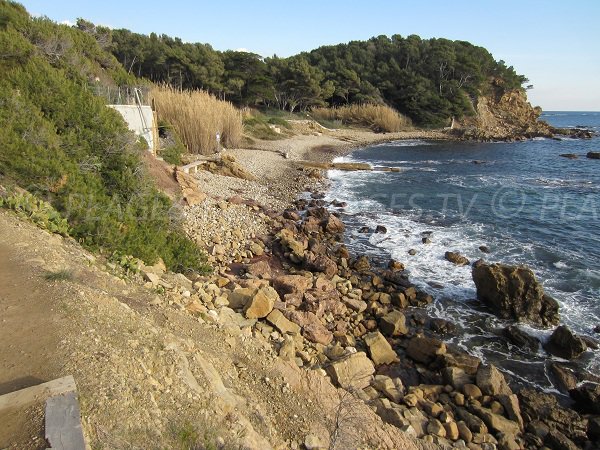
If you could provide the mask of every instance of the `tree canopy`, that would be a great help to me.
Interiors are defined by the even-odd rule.
[[[528,80],[502,61],[496,61],[487,50],[464,41],[455,41],[444,39],[423,39],[415,35],[404,37],[399,35],[374,37],[368,40],[323,47],[287,58],[273,57],[264,58],[252,53],[233,51],[218,52],[207,44],[189,43],[164,35],[152,34],[148,36],[121,29],[112,31],[111,51],[128,72],[155,82],[165,82],[181,88],[201,88],[241,106],[263,106],[291,110],[306,110],[316,106],[335,106],[359,103],[387,104],[410,117],[416,123],[423,126],[442,126],[453,117],[459,118],[473,113],[473,104],[479,95],[518,89]]]

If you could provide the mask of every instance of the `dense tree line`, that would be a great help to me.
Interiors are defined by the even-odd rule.
[[[164,35],[143,35],[124,30],[113,30],[110,48],[113,54],[130,73],[158,82],[165,82],[181,88],[201,88],[241,106],[259,106],[274,107],[292,111],[308,109],[315,106],[332,106],[356,103],[387,103],[408,116],[420,125],[438,126],[446,124],[452,116],[460,118],[473,112],[473,101],[480,95],[493,89],[501,91],[520,88],[526,79],[502,61],[495,61],[492,55],[485,49],[466,42],[443,39],[422,39],[415,35],[404,37],[399,35],[375,37],[367,41],[355,41],[345,44],[321,47],[313,51],[286,58],[273,57],[263,58],[257,54],[233,51],[219,52],[207,44],[189,43]]]

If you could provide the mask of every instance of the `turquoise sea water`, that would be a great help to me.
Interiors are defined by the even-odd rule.
[[[552,389],[548,374],[549,357],[542,351],[535,355],[524,353],[497,336],[507,323],[488,313],[475,298],[475,290],[470,267],[457,267],[443,259],[446,250],[458,251],[473,261],[483,258],[491,262],[516,263],[529,265],[547,290],[561,304],[561,321],[579,333],[598,338],[593,331],[594,326],[600,325],[600,160],[586,159],[587,151],[600,151],[600,137],[589,140],[569,139],[538,139],[515,143],[458,143],[411,141],[392,142],[358,150],[342,160],[367,162],[375,166],[400,167],[402,172],[349,172],[330,171],[331,187],[327,198],[349,202],[343,216],[349,227],[347,240],[352,249],[384,260],[390,256],[405,263],[413,281],[431,293],[437,299],[430,309],[432,315],[453,320],[459,325],[459,333],[447,339],[490,361],[500,365],[519,379]],[[547,112],[541,117],[553,125],[563,127],[585,126],[600,132],[600,113]],[[576,365],[595,373],[600,373],[600,355],[589,351]],[[373,228],[379,224],[387,226],[388,234],[359,234],[358,228],[366,225]],[[523,326],[524,330],[545,340],[552,331]],[[426,233],[431,233],[431,244],[424,245],[421,240]],[[565,153],[578,154],[577,160],[559,157]],[[478,248],[483,245],[488,246],[492,252],[486,255]],[[408,249],[418,250],[415,256],[408,255]]]

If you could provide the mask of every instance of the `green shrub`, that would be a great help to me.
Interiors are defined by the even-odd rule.
[[[4,197],[0,197],[0,206],[14,211],[19,215],[30,220],[38,226],[51,232],[65,236],[69,236],[69,227],[67,222],[50,204],[39,199],[27,192],[8,195]]]
[[[169,269],[205,272],[210,269],[205,263],[206,257],[185,235],[180,225],[171,218],[172,202],[156,189],[141,163],[142,148],[117,112],[105,106],[104,101],[88,90],[89,76],[96,74],[120,76],[120,69],[112,66],[114,58],[102,51],[91,36],[76,29],[57,25],[47,20],[12,21],[10,12],[15,8],[14,4],[0,0],[0,44],[10,42],[10,58],[0,59],[0,174],[36,196],[20,201],[19,212],[50,228],[66,234],[65,218],[69,233],[89,248],[130,255],[153,265],[161,256]],[[51,211],[42,203],[36,197],[52,205]],[[56,52],[50,52],[51,44],[58,45]]]

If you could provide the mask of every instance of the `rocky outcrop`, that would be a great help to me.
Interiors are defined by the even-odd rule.
[[[542,109],[532,107],[527,98],[525,91],[519,90],[505,91],[499,79],[492,82],[495,92],[488,95],[481,95],[474,106],[476,114],[472,117],[464,119],[454,127],[455,131],[464,137],[479,140],[509,140],[527,138],[539,136],[552,136],[552,129],[548,124],[538,120]]]
[[[559,320],[558,303],[553,299],[544,293],[542,286],[537,281],[534,274],[529,268],[522,266],[511,266],[499,264],[487,264],[483,263],[473,268],[472,274],[477,290],[477,298],[491,308],[493,312],[502,318],[523,321],[543,326],[548,326],[557,324]]]

